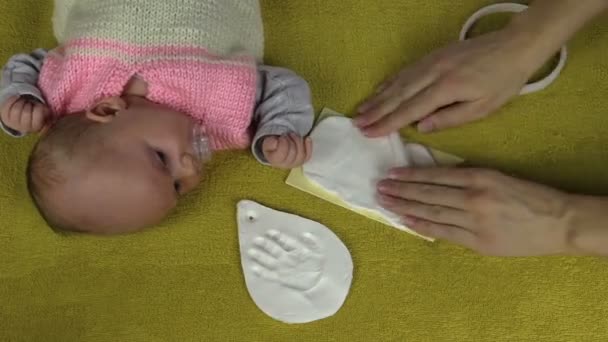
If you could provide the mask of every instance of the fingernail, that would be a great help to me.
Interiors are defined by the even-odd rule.
[[[390,184],[386,181],[383,180],[378,183],[377,187],[380,192],[386,192],[390,191]]]
[[[391,206],[395,204],[395,200],[387,196],[382,195],[378,195],[377,198],[380,204],[381,204],[384,206]]]
[[[353,121],[355,125],[355,126],[360,127],[365,126],[366,122],[366,119],[363,117],[360,116],[355,118],[354,117]]]
[[[388,175],[388,178],[391,179],[395,180],[399,178],[400,172],[395,170],[391,170]]]
[[[370,106],[370,104],[371,103],[368,102],[364,103],[357,108],[357,111],[360,113],[362,113],[368,110]]]
[[[366,129],[362,129],[361,131],[363,135],[365,135],[367,137],[372,137],[373,133],[371,130]]]
[[[388,178],[391,179],[396,180],[401,178],[407,173],[408,169],[404,168],[394,168],[389,171]]]
[[[424,120],[418,124],[417,128],[420,133],[429,133],[433,131],[434,129],[434,125],[432,121],[428,120]]]
[[[402,221],[403,224],[409,227],[414,226],[416,223],[416,219],[409,217],[405,216],[407,217],[403,217],[401,221]]]

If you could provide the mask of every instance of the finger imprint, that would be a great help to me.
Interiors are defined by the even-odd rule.
[[[319,249],[319,242],[318,240],[313,234],[309,233],[305,233],[301,234],[301,241],[311,250],[315,251]]]
[[[276,280],[278,276],[277,276],[276,272],[270,271],[266,269],[257,266],[253,266],[251,269],[254,274],[259,277],[264,278],[268,280]]]
[[[275,269],[277,265],[277,261],[272,257],[256,249],[250,249],[248,252],[249,257],[256,263],[262,267],[269,269]]]
[[[278,245],[273,241],[269,239],[261,237],[257,237],[259,238],[254,239],[254,245],[261,249],[272,256],[276,258],[279,258],[283,253],[283,251],[279,245]]]
[[[280,246],[284,251],[289,252],[294,250],[298,248],[298,244],[295,240],[288,236],[279,232],[275,231],[270,231],[267,233],[269,237],[270,238]]]

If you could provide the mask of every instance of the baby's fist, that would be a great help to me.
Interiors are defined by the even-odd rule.
[[[11,129],[24,134],[40,132],[44,127],[50,112],[46,105],[35,100],[32,100],[22,97],[17,96],[9,98],[0,111],[0,119],[5,126]]]
[[[312,140],[309,138],[303,138],[293,133],[282,136],[269,136],[265,138],[262,144],[262,150],[266,159],[272,166],[283,169],[291,169],[301,166],[309,160],[312,154]]]

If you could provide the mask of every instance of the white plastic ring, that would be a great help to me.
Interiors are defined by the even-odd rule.
[[[467,20],[460,33],[459,39],[462,41],[466,40],[469,32],[475,23],[481,18],[491,14],[500,13],[518,13],[526,10],[528,6],[522,4],[512,3],[499,3],[482,8],[476,12]],[[541,80],[531,83],[525,85],[520,92],[520,95],[523,95],[543,90],[556,80],[565,66],[568,56],[568,51],[565,45],[561,48],[558,63],[551,73]]]

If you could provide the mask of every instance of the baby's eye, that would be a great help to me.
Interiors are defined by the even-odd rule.
[[[161,161],[162,164],[166,166],[167,164],[167,160],[166,156],[163,152],[159,151],[156,151],[157,158]]]
[[[180,194],[181,192],[181,183],[179,181],[175,181],[174,184],[174,188],[176,193]]]

